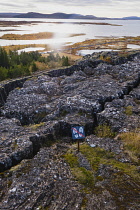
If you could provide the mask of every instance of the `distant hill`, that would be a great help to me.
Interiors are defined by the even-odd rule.
[[[140,17],[134,16],[129,16],[131,17],[125,17],[121,19],[128,20],[140,20]]]
[[[0,13],[0,18],[13,18],[14,16],[22,14],[23,13]]]
[[[61,13],[45,14],[30,12],[29,13],[16,15],[13,17],[18,18],[46,18],[61,19],[101,19],[96,17],[96,16],[91,15],[87,15],[83,16],[85,15],[75,14],[71,14]]]
[[[27,13],[0,13],[0,18],[46,18],[50,19],[48,18],[57,19],[85,19],[102,20],[108,19],[123,20],[140,20],[140,17],[134,16],[119,18],[113,18],[101,17],[97,17],[93,15],[88,15],[74,14],[58,13],[49,14],[45,14],[33,12],[29,12]]]

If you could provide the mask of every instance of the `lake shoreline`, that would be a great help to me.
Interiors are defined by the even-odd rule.
[[[79,51],[82,50],[126,50],[132,49],[130,45],[134,45],[139,48],[140,44],[139,28],[137,26],[137,21],[129,21],[101,20],[96,21],[86,20],[52,20],[46,20],[42,19],[41,21],[37,19],[23,20],[16,20],[12,19],[8,21],[9,20],[0,20],[0,45],[7,50],[20,50],[26,48],[42,47],[45,49],[39,52],[47,53],[50,52],[58,52],[74,55],[76,56]],[[4,29],[4,25],[11,26],[11,28]],[[129,35],[134,31],[135,36]],[[109,27],[111,26],[118,26],[116,27]],[[132,26],[135,24],[134,29]],[[9,29],[10,33],[7,33]],[[131,31],[129,30],[131,27]]]

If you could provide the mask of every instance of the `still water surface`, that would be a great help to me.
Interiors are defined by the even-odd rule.
[[[54,19],[18,19],[9,18],[11,19],[5,18],[0,18],[0,20],[21,21],[40,21],[44,23],[38,23],[15,26],[7,27],[0,27],[0,36],[11,33],[14,34],[28,34],[42,32],[54,32],[54,36],[53,39],[28,40],[8,40],[0,39],[0,46],[13,45],[36,44],[50,44],[52,47],[61,48],[62,45],[65,45],[69,43],[74,43],[86,40],[87,39],[91,39],[105,37],[113,37],[136,36],[140,36],[140,20],[86,20]],[[103,25],[84,24],[85,22],[94,23],[92,22],[101,23],[106,23],[115,24],[119,26]],[[71,34],[81,34],[81,33],[86,35],[70,37]],[[3,31],[1,30],[6,30],[8,29],[11,31]]]

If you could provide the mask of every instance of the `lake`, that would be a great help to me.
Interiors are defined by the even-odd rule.
[[[42,32],[54,32],[54,36],[53,39],[28,40],[8,40],[0,39],[0,46],[12,45],[16,45],[39,44],[48,44],[52,46],[53,49],[54,45],[57,48],[61,48],[62,45],[66,45],[71,44],[89,39],[95,39],[93,38],[99,39],[103,37],[118,37],[131,36],[135,37],[136,36],[140,36],[140,20],[88,20],[60,19],[26,19],[20,18],[22,19],[10,18],[0,18],[0,20],[13,21],[40,21],[44,23],[42,23],[21,25],[17,26],[5,27],[0,26],[0,36],[11,33],[14,34],[28,34]],[[93,22],[99,23],[103,23],[116,24],[113,26],[114,25],[94,25],[89,23],[95,23]],[[81,33],[85,35],[70,37],[71,34],[81,34]],[[2,31],[2,30],[6,30],[6,31]],[[86,23],[88,22],[89,24]]]

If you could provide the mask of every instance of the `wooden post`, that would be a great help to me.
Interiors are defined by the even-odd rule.
[[[80,143],[78,138],[78,154],[80,150]]]

